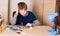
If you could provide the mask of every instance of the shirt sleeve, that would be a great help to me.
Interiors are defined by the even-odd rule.
[[[32,21],[33,26],[37,26],[41,24],[39,22],[33,13],[31,11]]]
[[[33,26],[39,26],[40,24],[41,23],[37,20],[33,21],[32,25],[33,23]]]
[[[33,13],[31,12],[32,23],[34,20],[38,20],[37,19]]]

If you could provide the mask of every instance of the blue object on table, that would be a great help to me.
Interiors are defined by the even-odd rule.
[[[57,12],[53,14],[49,14],[48,16],[48,20],[51,22],[55,22],[55,17],[59,15],[58,14]]]
[[[46,31],[50,34],[54,34],[55,35],[59,34],[58,29],[56,31],[54,30],[48,30]]]
[[[18,29],[16,28],[12,28],[13,31],[18,31]]]
[[[27,28],[30,28],[30,26],[27,26]]]
[[[56,13],[48,15],[48,18],[50,22],[55,22],[56,18],[54,17],[58,16],[58,15],[57,11]],[[57,28],[56,26],[56,30],[47,30],[48,33],[53,34],[55,35],[59,33]]]

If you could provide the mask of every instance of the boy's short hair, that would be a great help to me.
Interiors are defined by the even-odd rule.
[[[18,5],[18,7],[21,11],[23,9],[27,10],[27,4],[23,2],[19,2]]]

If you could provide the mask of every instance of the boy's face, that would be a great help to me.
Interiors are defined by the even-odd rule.
[[[23,9],[21,11],[20,9],[20,14],[23,15],[25,15],[27,12],[27,10]]]

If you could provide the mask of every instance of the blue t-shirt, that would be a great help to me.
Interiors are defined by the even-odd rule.
[[[26,16],[22,16],[19,12],[17,18],[16,25],[21,25],[21,23],[22,21],[24,26],[25,25],[28,23],[33,23],[34,20],[36,20],[36,18],[32,12],[28,12],[28,15]]]

